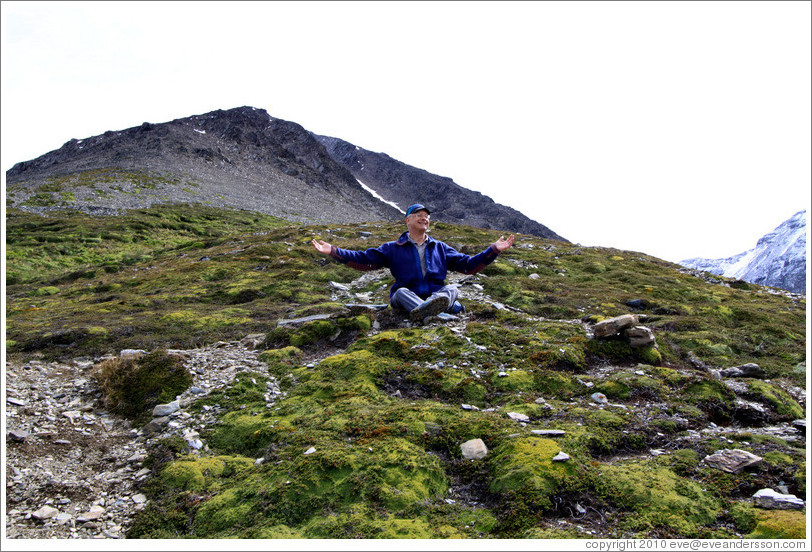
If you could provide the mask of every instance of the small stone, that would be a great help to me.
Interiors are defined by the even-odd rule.
[[[12,441],[19,442],[24,442],[29,435],[27,431],[19,429],[11,430],[8,434]]]
[[[591,394],[591,399],[595,402],[599,404],[608,404],[608,398],[603,394],[598,392]]]
[[[59,511],[52,507],[45,505],[31,514],[32,517],[39,520],[45,520],[53,518],[59,515]]]
[[[535,435],[550,437],[557,437],[565,435],[566,432],[564,430],[552,429],[543,429],[539,430],[531,430],[531,433]]]
[[[529,422],[530,418],[526,415],[521,413],[511,412],[507,412],[507,416],[513,420],[521,422]]]
[[[13,397],[7,397],[6,400],[7,403],[16,406],[25,406],[27,403],[23,400],[17,399]]]
[[[552,458],[552,461],[557,462],[564,462],[569,460],[570,456],[562,451]]]
[[[481,439],[473,439],[461,444],[460,448],[464,459],[478,459],[483,458],[487,455],[488,451],[487,447]]]
[[[142,504],[146,502],[147,498],[144,494],[140,493],[132,496],[132,501],[137,504]]]
[[[155,406],[152,413],[153,417],[159,417],[168,416],[177,411],[180,410],[180,405],[177,400],[166,404],[160,404]]]
[[[316,448],[315,447],[311,447],[303,453],[306,455],[308,455],[316,452]]]
[[[136,357],[147,353],[145,350],[137,349],[124,349],[120,351],[119,356],[122,358]]]
[[[104,514],[105,510],[103,507],[96,505],[92,506],[88,512],[85,512],[76,517],[76,521],[81,522],[94,521],[100,518]]]
[[[770,489],[766,488],[758,491],[753,496],[756,506],[766,509],[804,509],[804,501],[794,495],[788,494],[782,494]]]

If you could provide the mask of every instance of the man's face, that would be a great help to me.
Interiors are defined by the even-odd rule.
[[[426,211],[422,210],[411,214],[406,219],[407,228],[411,231],[428,231],[430,224],[430,216]]]

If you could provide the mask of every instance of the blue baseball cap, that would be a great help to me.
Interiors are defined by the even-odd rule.
[[[424,205],[420,204],[412,204],[406,211],[406,215],[407,217],[412,214],[418,211],[422,210],[426,211],[427,214],[430,214],[430,212]]]

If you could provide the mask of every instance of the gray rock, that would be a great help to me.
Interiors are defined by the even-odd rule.
[[[7,404],[10,404],[16,406],[25,406],[26,402],[23,400],[17,399],[13,397],[7,397],[6,400]]]
[[[324,320],[329,319],[335,316],[332,314],[317,314],[309,316],[300,318],[292,319],[279,319],[277,323],[278,326],[284,326],[302,324],[313,321],[320,320]]]
[[[624,329],[629,328],[638,324],[639,320],[637,316],[629,314],[626,314],[596,323],[593,330],[596,338],[604,338],[619,334]]]
[[[40,520],[45,520],[53,518],[57,516],[60,512],[56,509],[47,505],[45,505],[40,508],[31,514],[33,518]]]
[[[595,402],[599,404],[608,404],[608,398],[603,394],[598,392],[591,394],[591,399]]]
[[[19,429],[9,431],[8,435],[12,441],[19,442],[24,442],[29,435],[29,432]]]
[[[305,454],[303,455],[309,455],[316,452],[316,448],[315,447],[311,447],[303,453]]]
[[[510,418],[516,421],[523,422],[529,422],[530,420],[528,416],[524,414],[520,413],[512,412],[508,412],[507,415]]]
[[[93,521],[98,519],[105,513],[105,509],[98,505],[93,505],[88,512],[85,512],[76,517],[76,521],[85,523],[83,522]]]
[[[737,473],[745,468],[756,464],[762,461],[762,458],[744,450],[736,449],[724,449],[718,451],[711,455],[705,457],[703,461],[710,466],[729,473]]]
[[[266,334],[260,333],[246,335],[240,342],[242,344],[252,349],[255,349],[261,345],[264,341],[266,337]]]
[[[805,505],[804,501],[794,495],[788,494],[783,494],[770,489],[766,488],[758,491],[752,496],[756,506],[766,509],[803,509]]]
[[[733,378],[737,377],[748,378],[758,378],[763,379],[766,375],[763,369],[757,364],[753,363],[750,363],[739,366],[720,370],[719,372],[722,377],[726,377]]]
[[[166,404],[160,404],[155,406],[153,410],[152,415],[157,418],[159,417],[168,416],[180,410],[180,405],[177,400]]]
[[[479,459],[483,458],[487,455],[488,451],[487,447],[481,439],[473,439],[461,444],[460,446],[463,458],[468,459]]]
[[[566,432],[564,430],[550,429],[544,429],[540,430],[531,430],[532,434],[541,436],[550,437],[557,437],[565,435]]]
[[[655,338],[652,331],[648,327],[642,326],[635,326],[625,330],[624,333],[629,343],[633,347],[641,347],[650,345],[655,343]]]
[[[119,356],[122,358],[133,357],[137,357],[146,354],[146,350],[136,349],[125,349],[120,351]]]
[[[570,456],[562,451],[552,458],[553,463],[554,462],[564,462],[569,460]]]

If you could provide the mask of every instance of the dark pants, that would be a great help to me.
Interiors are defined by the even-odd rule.
[[[400,288],[391,296],[391,307],[402,309],[409,312],[421,305],[425,301],[422,298],[408,288]],[[453,312],[455,308],[455,303],[459,294],[458,286],[450,285],[441,288],[431,295],[445,295],[449,300],[449,307],[448,312]],[[460,307],[458,303],[456,305],[457,309]]]

